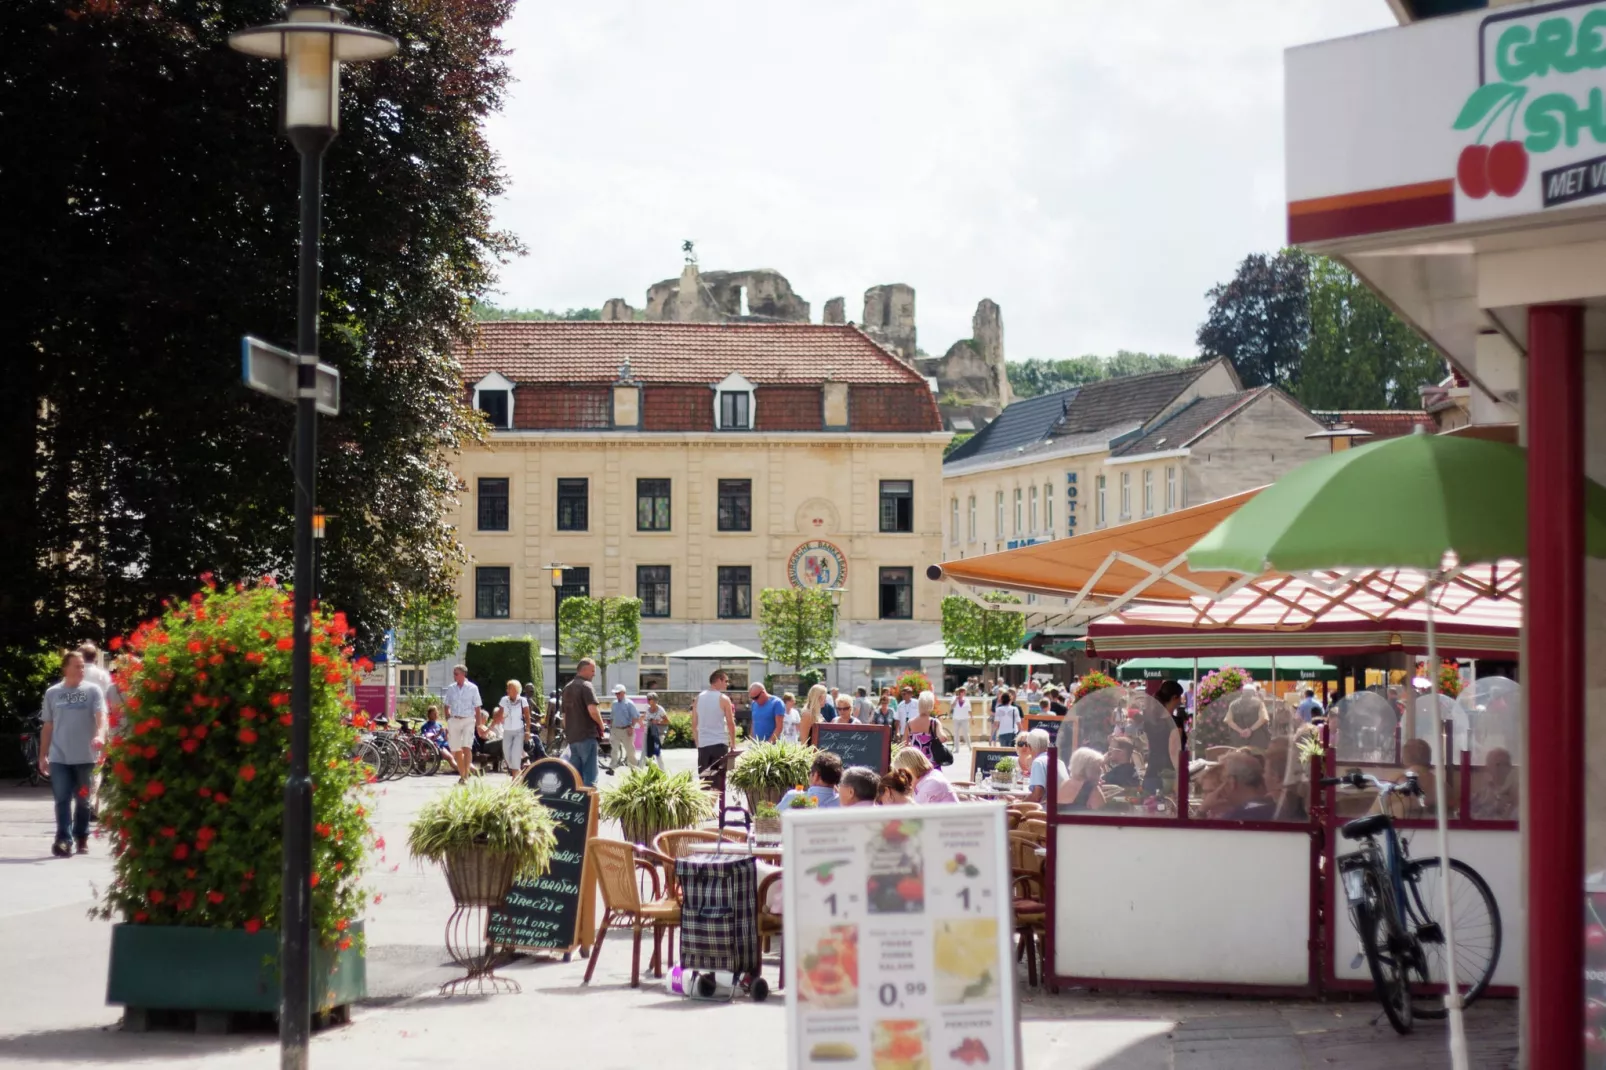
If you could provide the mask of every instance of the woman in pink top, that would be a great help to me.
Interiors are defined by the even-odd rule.
[[[898,751],[892,762],[893,767],[905,770],[915,778],[913,801],[917,803],[955,803],[959,801],[957,795],[943,772],[932,764],[925,754],[915,747],[905,746]]]

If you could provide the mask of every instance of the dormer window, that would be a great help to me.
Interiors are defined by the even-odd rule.
[[[474,408],[485,414],[487,422],[494,429],[503,430],[512,428],[513,404],[512,395],[514,384],[498,373],[491,372],[474,385]]]
[[[755,405],[754,400],[755,386],[739,374],[733,373],[714,387],[716,428],[720,430],[751,430],[754,426]]]

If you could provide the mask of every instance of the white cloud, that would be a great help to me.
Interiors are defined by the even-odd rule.
[[[1191,353],[1207,290],[1250,252],[1282,244],[1282,49],[1393,24],[1383,0],[998,0],[994,3],[819,0],[791,6],[688,0],[664,4],[526,0],[505,31],[517,84],[488,129],[511,180],[497,222],[521,236],[530,253],[502,270],[502,301],[526,307],[595,306],[616,295],[640,306],[647,285],[678,273],[680,240],[694,238],[705,268],[775,267],[819,310],[830,296],[846,296],[849,318],[857,318],[865,287],[900,280],[916,287],[920,344],[933,353],[970,334],[970,316],[982,296],[1002,305],[1009,356],[1067,356],[1122,348]]]

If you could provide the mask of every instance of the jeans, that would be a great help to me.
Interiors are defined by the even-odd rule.
[[[635,768],[639,765],[634,744],[634,727],[614,727],[610,729],[611,753],[610,769],[617,770],[622,765],[627,765],[631,768]]]
[[[578,772],[583,785],[587,787],[595,787],[598,773],[598,741],[594,738],[569,742],[570,762]]]
[[[661,769],[664,765],[662,754],[662,741],[661,728],[656,725],[649,725],[645,737],[644,756],[647,761],[656,760]]]
[[[1015,747],[1017,733],[1012,731],[1010,732],[1001,732],[997,733],[997,745]]]
[[[49,767],[57,827],[55,841],[83,840],[88,838],[90,815],[90,797],[92,774],[95,767],[93,763],[69,764],[53,762]],[[69,808],[71,812],[71,833],[69,837]]]
[[[504,728],[503,737],[503,759],[510,775],[517,774],[523,764],[524,758],[524,732],[522,728]]]

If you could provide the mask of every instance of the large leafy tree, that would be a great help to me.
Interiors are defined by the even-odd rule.
[[[767,661],[792,667],[794,673],[801,675],[805,669],[820,666],[832,659],[835,646],[835,612],[828,591],[817,588],[788,588],[766,588],[760,592],[760,644]]]
[[[601,684],[606,690],[608,665],[636,656],[640,642],[641,601],[637,598],[620,596],[600,597],[571,596],[563,600],[559,612],[562,652],[571,659],[592,658],[601,672]]]
[[[1447,370],[1443,357],[1343,264],[1324,257],[1312,257],[1309,278],[1310,337],[1302,362],[1296,393],[1301,402],[1313,409],[1363,409],[1416,408],[1420,406],[1420,386],[1440,381]]]
[[[0,408],[0,647],[120,632],[209,569],[227,581],[291,570],[291,406],[248,393],[238,381],[238,338],[249,331],[285,343],[293,341],[298,218],[296,154],[277,130],[280,65],[246,59],[226,48],[230,31],[282,17],[278,0],[12,0],[0,5],[0,131],[7,149],[0,176],[11,253],[0,268],[9,322],[0,339],[7,375]],[[395,59],[343,70],[341,134],[327,155],[321,339],[323,357],[343,373],[343,413],[321,424],[318,504],[331,515],[318,594],[348,613],[369,641],[393,620],[406,592],[447,595],[461,552],[445,519],[455,491],[448,455],[480,425],[466,409],[453,345],[468,330],[470,302],[488,291],[495,263],[514,243],[491,229],[490,205],[503,183],[480,123],[499,104],[507,78],[498,32],[513,0],[348,0],[355,20],[401,39]]]
[[[1002,607],[1021,604],[1019,596],[1003,591],[992,591],[983,596],[988,605],[984,606],[960,594],[946,595],[942,602],[942,634],[948,658],[991,670],[1021,647],[1025,635],[1025,616],[1023,612]]]
[[[1232,279],[1213,288],[1206,294],[1212,303],[1206,319],[1197,332],[1197,343],[1205,357],[1228,357],[1246,386],[1274,385],[1290,389],[1299,376],[1300,364],[1311,328],[1308,292],[1309,258],[1296,250],[1285,250],[1270,256],[1256,252],[1245,258]]]

